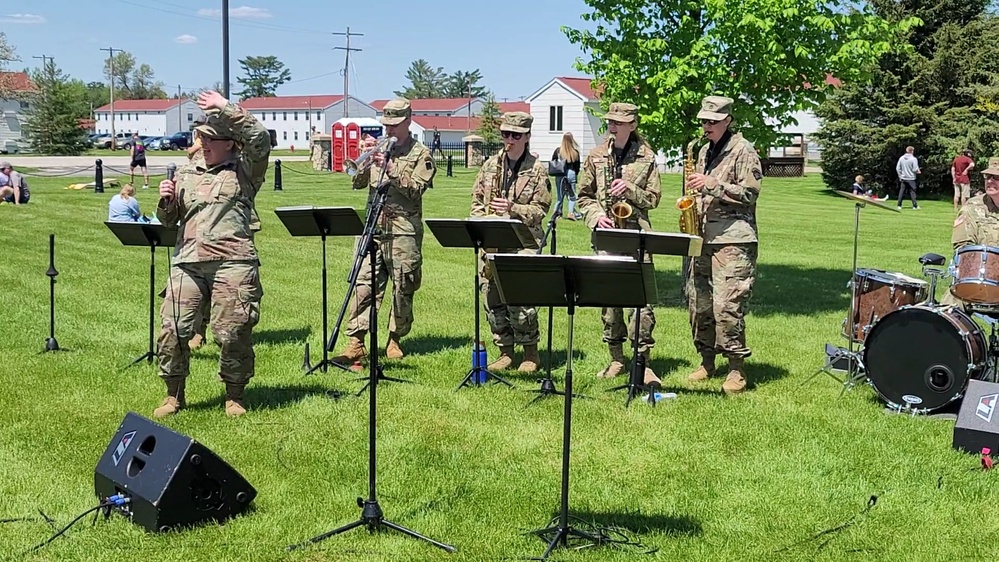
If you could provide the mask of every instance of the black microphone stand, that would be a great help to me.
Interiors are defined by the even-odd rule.
[[[50,254],[50,264],[46,274],[50,279],[50,333],[48,338],[46,339],[44,352],[55,351],[60,351],[59,345],[55,337],[55,305],[54,298],[56,278],[58,274],[54,264],[55,244],[55,234],[50,234],[49,238]]]

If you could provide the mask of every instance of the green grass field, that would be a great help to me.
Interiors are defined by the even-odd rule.
[[[310,341],[315,362],[322,344],[319,239],[291,238],[272,210],[284,205],[364,205],[365,193],[350,191],[345,176],[316,175],[303,163],[286,165],[283,192],[275,192],[270,178],[256,201],[264,224],[258,239],[265,293],[256,334],[257,374],[248,391],[251,413],[237,420],[224,417],[214,344],[195,351],[188,388],[189,408],[164,423],[202,443],[233,465],[260,492],[252,511],[228,523],[155,536],[117,516],[91,527],[89,518],[32,556],[19,555],[54,532],[38,516],[39,508],[61,527],[94,503],[94,466],[128,410],[148,416],[165,391],[152,365],[124,368],[147,347],[148,250],[123,247],[103,224],[110,195],[62,189],[75,179],[32,179],[32,201],[27,207],[0,206],[0,518],[37,518],[0,525],[0,550],[14,560],[498,560],[540,556],[545,544],[524,532],[547,525],[559,508],[563,404],[560,397],[527,406],[538,377],[508,374],[516,389],[499,386],[454,390],[469,368],[473,321],[471,252],[442,248],[427,231],[423,286],[416,296],[416,328],[402,343],[409,356],[386,365],[385,374],[414,382],[378,385],[378,496],[387,518],[458,548],[453,555],[390,531],[375,536],[359,529],[289,554],[284,547],[359,518],[354,499],[367,493],[368,394],[332,402],[326,390],[358,391],[361,383],[339,370],[303,378],[303,346]],[[978,458],[952,450],[952,420],[887,414],[869,385],[840,395],[841,386],[825,375],[801,385],[824,361],[824,342],[846,345],[839,332],[849,304],[854,205],[825,190],[816,176],[793,180],[765,179],[759,207],[760,263],[748,324],[750,393],[728,399],[720,394],[720,379],[694,386],[685,377],[696,364],[685,307],[679,296],[680,258],[657,257],[658,304],[653,367],[678,398],[652,407],[640,402],[624,408],[625,394],[604,392],[619,382],[595,379],[608,358],[596,309],[579,309],[575,322],[574,389],[588,398],[573,401],[570,513],[587,522],[627,528],[642,546],[556,552],[554,560],[992,560],[998,555],[997,474],[978,470]],[[927,201],[920,211],[897,214],[869,207],[861,215],[859,265],[921,277],[917,257],[931,251],[950,256],[951,202]],[[467,216],[473,172],[460,169],[426,195],[425,218]],[[353,240],[334,239],[329,248],[331,322],[343,299]],[[69,352],[39,354],[48,333],[48,234],[56,234],[57,340]],[[664,201],[651,217],[660,231],[677,231],[678,176],[664,176]],[[558,249],[568,255],[590,254],[589,235],[582,223],[559,222]],[[555,311],[555,380],[562,389],[567,329],[566,314]],[[138,193],[144,213],[153,211],[156,194],[151,190]],[[157,290],[165,281],[166,256],[159,252]],[[813,536],[854,518],[852,525],[813,540]],[[878,503],[859,517],[873,494]],[[544,342],[546,311],[540,313]]]

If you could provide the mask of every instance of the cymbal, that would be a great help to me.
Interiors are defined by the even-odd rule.
[[[871,198],[866,196],[853,194],[854,193],[838,190],[834,190],[834,193],[862,204],[869,204],[880,208],[898,213],[899,211],[895,206],[890,206],[883,201],[878,200],[875,198]]]

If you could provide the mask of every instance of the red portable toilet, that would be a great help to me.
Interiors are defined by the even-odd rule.
[[[355,160],[360,156],[360,126],[355,122],[349,122],[346,126],[346,154],[348,159]]]
[[[337,172],[344,172],[345,145],[346,141],[346,133],[344,125],[337,121],[332,128],[332,142],[331,149],[332,171]]]

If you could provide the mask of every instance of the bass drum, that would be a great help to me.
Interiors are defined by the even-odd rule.
[[[981,328],[964,312],[952,306],[934,307],[923,305],[910,305],[892,311],[877,322],[867,335],[863,357],[866,373],[872,386],[890,408],[921,413],[931,412],[942,408],[962,397],[969,380],[983,378],[987,361],[987,341]]]

